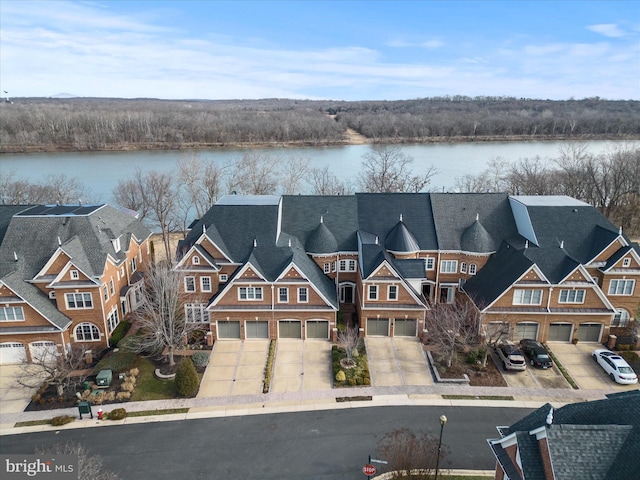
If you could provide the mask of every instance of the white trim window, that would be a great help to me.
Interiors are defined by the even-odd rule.
[[[238,299],[244,301],[259,300],[263,300],[263,292],[262,287],[238,287]]]
[[[136,270],[136,258],[134,257],[132,258],[131,259],[130,265],[131,267],[131,272],[135,272]]]
[[[626,309],[618,308],[614,317],[612,324],[612,326],[617,327],[624,327],[628,325],[630,318],[629,312]]]
[[[621,280],[610,280],[608,295],[623,295],[628,296],[633,295],[633,292],[635,284],[635,280],[631,279],[625,279]]]
[[[208,316],[206,310],[206,304],[200,303],[185,303],[185,319],[187,323],[208,323]]]
[[[465,262],[461,262],[460,267],[460,272],[466,274],[467,272],[467,263]]]
[[[329,262],[325,262],[323,268],[324,273],[327,274],[331,272],[331,264]]]
[[[226,274],[219,274],[219,282],[222,283],[226,283],[228,280],[228,275]]]
[[[188,276],[184,277],[184,284],[185,292],[196,292],[196,286],[195,277],[193,276]]]
[[[542,301],[543,291],[539,289],[514,289],[513,305],[540,305]]]
[[[65,297],[67,309],[92,309],[93,307],[92,297],[91,293],[86,292],[82,293],[66,293]]]
[[[586,291],[582,289],[575,290],[577,289],[567,290],[569,289],[561,289],[559,296],[559,303],[580,304],[584,303]]]
[[[288,288],[284,287],[279,287],[278,292],[278,302],[281,303],[288,303],[289,299],[288,292]]]
[[[469,274],[471,275],[475,275],[477,270],[477,265],[474,263],[473,263],[469,265]]]
[[[434,270],[435,266],[435,258],[433,257],[427,257],[426,260],[426,270]]]
[[[0,321],[4,322],[21,321],[25,320],[23,307],[19,306],[12,307],[10,306],[6,306],[4,307],[0,307]]]
[[[442,260],[441,263],[440,269],[441,273],[457,273],[458,267],[458,261],[456,260]]]
[[[332,263],[332,272],[336,272],[336,267],[337,263],[338,262],[334,261]]]
[[[198,256],[193,256],[192,260],[192,264],[195,265],[199,265],[200,263],[200,257]]]
[[[200,277],[200,283],[201,291],[204,292],[212,292],[211,277],[207,276],[202,276],[204,277]]]
[[[97,326],[93,324],[88,322],[84,322],[77,325],[74,330],[74,334],[76,341],[82,341],[87,342],[100,340],[100,332]]]
[[[368,288],[368,299],[371,300],[377,300],[378,296],[378,286],[376,285],[369,285]]]
[[[624,258],[623,261],[623,267],[626,268],[630,267],[631,263],[631,259],[629,258]]]
[[[110,278],[109,287],[111,296],[113,296],[115,293],[115,287],[113,278]]]
[[[347,271],[347,261],[345,260],[340,260],[338,266],[338,271],[341,272]]]
[[[114,308],[108,317],[108,323],[109,333],[113,332],[113,331],[119,323],[119,317],[117,309],[118,308]]]
[[[77,280],[78,278],[79,280],[79,274],[78,270],[71,270],[70,273],[71,279]]]
[[[388,286],[387,295],[387,299],[390,301],[397,301],[398,299],[398,286],[396,285],[390,285]]]
[[[109,298],[109,292],[108,287],[109,286],[105,285],[103,287],[103,296],[105,301],[107,301]]]
[[[308,303],[309,298],[308,297],[308,288],[306,287],[302,287],[298,288],[298,303]]]
[[[352,259],[351,258],[348,262],[348,267],[349,271],[355,272],[356,270],[357,264],[356,260]]]

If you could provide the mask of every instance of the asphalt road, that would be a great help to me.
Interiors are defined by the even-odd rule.
[[[442,468],[491,470],[496,466],[485,439],[497,437],[496,425],[508,425],[528,414],[530,410],[513,408],[447,407],[373,407],[339,410],[273,414],[140,424],[118,425],[4,436],[0,436],[0,453],[32,454],[36,447],[71,441],[80,442],[94,454],[100,454],[106,467],[116,472],[122,480],[252,479],[298,480],[303,479],[364,479],[361,469],[370,455],[375,456],[378,441],[384,434],[405,426],[416,433],[430,433],[437,437],[440,429],[439,418],[443,413],[448,419],[443,435],[443,444],[450,448],[451,454],[440,462]]]

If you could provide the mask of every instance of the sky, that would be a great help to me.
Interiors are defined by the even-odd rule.
[[[479,96],[505,96],[556,100],[573,98],[640,99],[640,0],[616,0],[382,1],[322,1],[302,0],[280,1],[130,1],[124,0],[60,1],[0,0],[0,88],[11,97],[55,96],[59,94],[98,97],[182,99],[248,99],[271,98],[357,100],[393,100],[452,95]]]

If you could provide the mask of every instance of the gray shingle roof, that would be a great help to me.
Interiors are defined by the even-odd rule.
[[[310,253],[321,254],[338,253],[339,249],[337,240],[333,234],[324,223],[322,220],[318,225],[309,235],[306,241],[305,246],[306,251]]]
[[[552,427],[546,430],[550,438],[550,448],[560,471],[567,472],[565,476],[557,478],[590,478],[606,480],[633,479],[640,470],[640,390],[635,389],[617,394],[609,394],[607,399],[569,404],[554,410]],[[551,407],[548,403],[510,426],[506,434],[518,432],[529,432],[546,425],[546,417]],[[571,477],[571,471],[581,473]],[[601,462],[600,467],[593,464],[597,461]],[[564,437],[565,443],[560,442]],[[597,472],[595,476],[590,474]]]
[[[400,253],[411,253],[418,252],[420,249],[418,242],[415,237],[407,227],[403,221],[399,221],[386,237],[385,242],[385,247],[390,251]]]

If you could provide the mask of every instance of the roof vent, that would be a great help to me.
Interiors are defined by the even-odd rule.
[[[400,216],[400,220],[402,223],[403,219],[403,215],[401,212]]]
[[[206,233],[206,226],[203,222],[203,233]]]
[[[525,240],[525,247],[523,248],[528,249],[529,245],[529,241],[527,240]]]
[[[292,245],[291,238],[289,238],[288,243],[288,247],[291,247]]]
[[[476,216],[475,220],[478,221],[479,221],[479,213],[477,213]]]
[[[552,406],[546,418],[546,424],[549,426],[551,426],[553,421],[553,414],[554,410]]]
[[[565,248],[564,247],[564,241],[561,241],[560,246],[561,249]]]
[[[320,219],[320,223],[323,223],[323,216],[321,215]]]
[[[61,239],[58,235],[57,239],[59,247],[60,245],[61,247]]]
[[[18,261],[18,257],[16,251],[13,252],[14,256],[14,261]]]
[[[623,232],[622,227],[621,225],[619,228],[619,235],[622,235]]]
[[[257,247],[257,239],[254,239],[253,244],[254,248]]]

